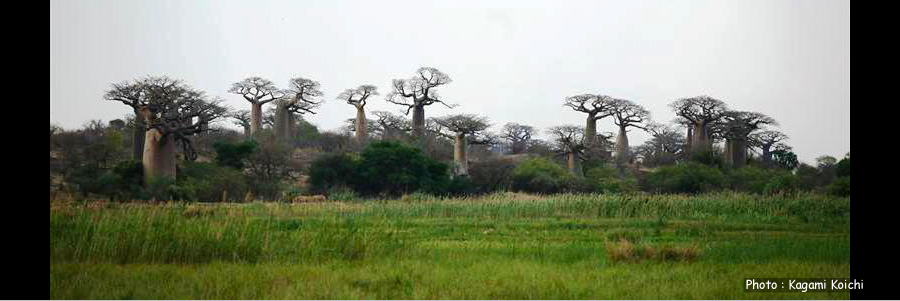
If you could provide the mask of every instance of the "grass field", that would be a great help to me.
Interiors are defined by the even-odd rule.
[[[50,294],[52,299],[594,299],[849,299],[849,293],[744,293],[744,277],[850,278],[850,199],[807,194],[768,196],[726,193],[691,196],[663,195],[564,195],[538,196],[510,193],[499,193],[476,198],[441,199],[417,195],[393,201],[342,202],[301,204],[256,203],[250,204],[115,204],[50,202]]]

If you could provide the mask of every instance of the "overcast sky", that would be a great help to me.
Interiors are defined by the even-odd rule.
[[[725,101],[731,109],[762,112],[776,119],[801,161],[812,163],[817,156],[825,154],[840,158],[850,150],[850,1],[464,1],[108,1],[68,0],[50,2],[50,121],[71,130],[91,119],[112,120],[132,112],[127,106],[101,100],[110,84],[149,75],[169,75],[213,95],[224,97],[232,108],[249,109],[249,104],[239,96],[227,93],[230,84],[252,75],[270,79],[280,88],[287,88],[289,78],[301,76],[321,82],[326,101],[317,114],[303,117],[325,130],[336,129],[356,113],[352,106],[334,99],[343,90],[365,84],[377,85],[382,95],[367,104],[367,111],[386,110],[398,113],[401,107],[383,101],[393,79],[411,77],[419,66],[433,66],[448,74],[454,81],[438,90],[448,102],[461,105],[453,110],[437,105],[426,107],[426,118],[461,112],[488,115],[497,130],[508,121],[529,124],[541,129],[562,124],[583,125],[585,116],[561,105],[565,96],[592,92],[629,99],[650,109],[654,120],[668,122],[676,117],[667,105],[676,99],[706,94]],[[635,129],[628,134],[633,146],[642,143],[649,136]],[[614,132],[612,119],[603,119],[598,126],[601,132]]]

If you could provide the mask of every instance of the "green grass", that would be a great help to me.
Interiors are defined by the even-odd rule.
[[[850,277],[850,199],[804,194],[767,197],[726,193],[691,196],[661,195],[563,195],[541,196],[500,193],[477,198],[407,198],[403,201],[381,201],[293,205],[270,203],[238,204],[50,204],[50,279],[51,299],[561,299],[848,299],[849,293],[745,293],[742,286],[744,277]],[[653,250],[697,250],[696,259],[670,261],[667,256],[648,256],[646,260],[618,261],[610,259],[608,246],[623,239]]]

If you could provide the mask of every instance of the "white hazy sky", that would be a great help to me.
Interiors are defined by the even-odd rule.
[[[342,90],[364,84],[377,85],[382,95],[367,104],[367,111],[402,109],[383,101],[393,79],[410,77],[419,66],[433,66],[448,74],[454,81],[438,90],[449,102],[461,105],[452,111],[437,104],[426,108],[426,118],[454,113],[475,113],[489,116],[497,130],[508,121],[529,124],[541,129],[562,124],[583,125],[584,115],[562,106],[564,97],[584,93],[596,93],[630,99],[648,108],[656,121],[668,122],[676,117],[667,105],[678,98],[707,94],[725,101],[732,109],[763,112],[775,118],[801,160],[812,163],[819,154],[840,157],[850,151],[850,1],[813,0],[805,1],[422,1],[144,1],[50,0],[50,121],[71,130],[91,119],[111,120],[131,113],[128,107],[101,99],[110,84],[149,75],[168,75],[224,99],[235,109],[249,109],[249,104],[238,96],[226,92],[230,84],[252,75],[268,78],[284,89],[291,77],[307,77],[321,82],[326,102],[317,114],[304,117],[324,130],[335,129],[355,115],[354,107],[334,99]],[[649,136],[635,129],[628,135],[634,146],[645,141]],[[600,131],[614,131],[612,120],[600,121]]]

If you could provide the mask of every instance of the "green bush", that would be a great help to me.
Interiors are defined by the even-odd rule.
[[[470,166],[468,171],[469,177],[476,190],[480,193],[488,193],[498,191],[506,190],[511,187],[513,171],[516,167],[514,160],[501,158],[499,159],[494,159],[473,163]]]
[[[706,151],[691,153],[689,157],[689,161],[702,164],[709,166],[714,166],[720,168],[724,166],[723,155],[721,152],[715,149],[711,149]]]
[[[234,168],[238,170],[243,170],[245,160],[251,155],[252,155],[258,145],[256,141],[252,140],[247,140],[240,143],[216,142],[212,146],[216,152],[216,162],[220,165]]]
[[[440,194],[446,193],[450,183],[449,168],[447,164],[436,161],[426,156],[417,148],[390,141],[373,142],[361,153],[359,162],[357,166],[355,176],[358,180],[355,184],[356,191],[365,194],[380,194],[399,195],[411,192],[419,191]]]
[[[179,167],[177,180],[178,194],[183,200],[194,201],[212,202],[225,201],[241,201],[249,189],[246,179],[239,170],[210,163],[186,162]]]
[[[355,171],[357,167],[357,163],[351,156],[344,154],[326,154],[314,160],[309,167],[309,177],[308,181],[310,193],[322,193],[334,187],[349,187],[355,183]]]
[[[850,175],[850,159],[851,158],[847,157],[838,162],[836,166],[836,177],[849,177]]]
[[[786,173],[781,173],[772,177],[764,187],[763,193],[768,194],[794,192],[798,190],[800,186],[800,178],[788,172],[784,172]]]
[[[574,176],[561,166],[543,157],[537,157],[528,159],[519,164],[513,171],[512,185],[514,190],[546,194],[557,193],[564,191]]]
[[[661,167],[647,177],[645,190],[660,193],[696,193],[712,191],[720,189],[724,187],[726,183],[725,177],[720,170],[703,164],[691,162],[671,166]]]
[[[850,176],[840,177],[835,180],[832,184],[828,185],[826,189],[827,193],[832,195],[839,196],[850,196]]]
[[[594,192],[605,193],[624,193],[636,191],[638,190],[637,181],[632,175],[627,175],[625,179],[621,178],[615,168],[608,165],[599,165],[590,169],[585,172],[585,177]]]

